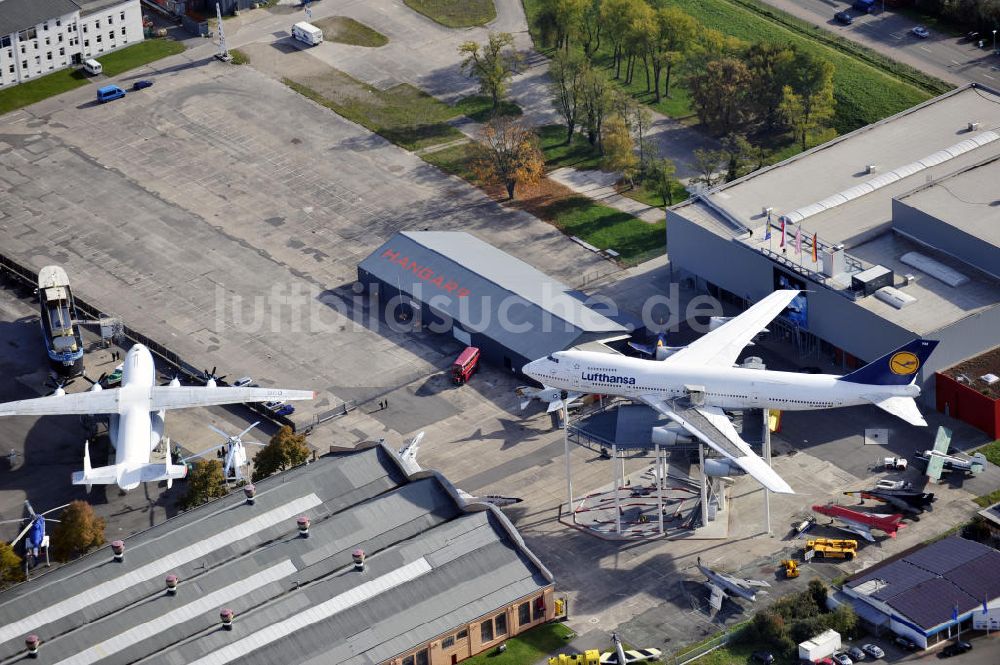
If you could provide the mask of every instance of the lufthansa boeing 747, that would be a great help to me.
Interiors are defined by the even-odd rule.
[[[723,409],[811,410],[872,403],[914,425],[927,426],[914,400],[921,392],[915,381],[919,369],[939,342],[918,339],[845,376],[749,369],[734,366],[741,351],[778,315],[785,310],[799,291],[783,290],[773,292],[741,314],[663,360],[653,361],[603,353],[573,350],[561,351],[524,365],[523,372],[546,387],[581,393],[621,395],[647,404],[673,421],[667,428],[654,428],[654,442],[671,443],[679,437],[696,438],[722,454],[733,473],[748,473],[769,490],[780,493],[794,493],[791,487],[741,439]]]

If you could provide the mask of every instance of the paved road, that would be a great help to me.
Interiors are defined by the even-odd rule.
[[[856,19],[852,25],[844,26],[832,19],[836,12],[850,8],[851,3],[837,0],[764,0],[768,4],[895,59],[956,85],[975,82],[995,88],[1000,87],[1000,56],[991,55],[989,38],[985,50],[965,40],[932,32],[928,38],[921,39],[912,35],[909,31],[918,24],[906,16],[878,11],[871,15],[859,15],[858,11],[850,10]]]

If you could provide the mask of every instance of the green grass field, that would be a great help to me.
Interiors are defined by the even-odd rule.
[[[620,192],[623,196],[639,201],[653,207],[663,207],[663,201],[660,195],[650,190],[644,185],[640,185],[631,189],[625,189]],[[678,181],[671,182],[671,189],[673,197],[673,204],[679,203],[687,199],[691,196],[683,184]]]
[[[454,105],[455,110],[479,123],[484,123],[494,116],[493,104],[490,97],[483,95],[472,95],[458,100]],[[496,114],[502,116],[520,116],[523,112],[520,106],[513,102],[502,100]]]
[[[348,17],[335,16],[313,21],[315,25],[323,31],[324,40],[334,42],[357,46],[370,47],[380,47],[386,45],[389,41],[387,37],[366,25]]]
[[[542,659],[549,654],[557,652],[574,636],[573,632],[562,623],[547,623],[504,641],[507,646],[505,653],[495,653],[492,649],[471,658],[462,661],[463,665],[532,665]]]
[[[44,76],[0,91],[0,115],[9,112],[87,84],[89,80],[81,71],[70,69],[64,69]]]
[[[820,28],[813,29],[811,34],[804,34],[791,23],[777,22],[759,12],[748,9],[741,3],[752,0],[674,0],[674,4],[681,8],[705,25],[747,41],[763,40],[785,44],[794,44],[831,62],[835,67],[834,82],[837,111],[832,125],[842,134],[911,107],[929,98],[930,92],[886,73],[884,68],[877,67],[818,40]],[[645,91],[645,77],[639,65],[633,83],[626,88],[634,96],[659,111],[674,118],[684,118],[692,115],[690,102],[679,75],[675,75],[671,85],[671,98],[653,104],[653,95]],[[610,44],[605,39],[594,61],[609,68],[613,59]],[[522,0],[531,25],[539,10],[541,0]],[[533,38],[540,44],[539,36],[532,26]]]
[[[485,25],[496,18],[496,11],[492,0],[404,0],[405,4],[412,9],[449,28],[460,28]]]
[[[665,222],[650,224],[621,211],[599,204],[584,196],[572,196],[549,204],[546,209],[546,217],[568,235],[577,236],[600,249],[611,249],[619,253],[623,263],[633,266],[663,253],[665,242]]]
[[[106,76],[113,77],[133,68],[185,51],[185,46],[181,43],[176,41],[164,39],[151,39],[97,58],[103,67],[103,72]]]
[[[463,134],[445,122],[456,116],[455,110],[433,97],[408,84],[400,84],[382,92],[347,75],[331,68],[331,73],[324,78],[325,89],[337,90],[337,100],[322,94],[305,82],[297,82],[287,78],[283,80],[290,88],[331,109],[342,116],[364,126],[405,149],[413,150],[462,138]]]
[[[573,141],[569,144],[565,144],[566,134],[566,127],[562,125],[546,125],[536,129],[540,139],[540,146],[545,156],[546,168],[550,170],[562,167],[571,167],[582,170],[587,169],[591,170],[600,168],[601,157],[597,150],[588,142],[586,138],[578,133],[574,134]]]
[[[995,466],[1000,466],[1000,439],[989,444],[987,444],[974,451],[983,453],[991,464]]]

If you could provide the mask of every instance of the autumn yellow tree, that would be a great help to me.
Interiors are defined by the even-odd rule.
[[[308,445],[303,434],[296,434],[289,426],[284,426],[272,437],[269,443],[260,450],[254,459],[254,468],[252,477],[255,482],[273,474],[304,463],[308,460],[310,454]]]
[[[480,91],[491,98],[495,112],[506,95],[509,83],[520,60],[520,56],[514,48],[513,36],[509,33],[496,33],[490,32],[486,43],[481,45],[472,41],[462,43],[458,49],[463,58],[461,68],[469,77],[477,79],[480,85]]]
[[[86,501],[78,500],[72,502],[60,515],[59,520],[50,537],[51,541],[50,553],[56,559],[63,562],[67,561],[76,554],[84,553],[93,547],[98,547],[104,544],[105,540],[104,532],[106,524],[105,520],[95,515],[92,507]]]
[[[21,557],[16,554],[11,546],[5,542],[0,542],[0,588],[8,584],[17,582],[23,580],[24,576]]]
[[[214,498],[224,496],[229,492],[225,480],[222,462],[218,459],[198,459],[187,476],[187,491],[181,502],[182,506],[187,509],[200,505]]]
[[[539,147],[537,136],[521,122],[508,117],[498,117],[487,123],[483,132],[483,142],[474,147],[474,153],[471,163],[472,169],[477,178],[486,183],[503,185],[507,192],[509,199],[514,199],[516,186],[536,184],[540,179],[544,169],[544,157]]]
[[[609,171],[620,172],[627,183],[632,187],[638,164],[638,158],[635,152],[635,145],[627,124],[620,115],[614,115],[608,119],[604,125],[602,143],[604,150],[604,155],[602,161],[602,167]]]

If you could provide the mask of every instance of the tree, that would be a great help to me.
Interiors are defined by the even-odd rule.
[[[540,7],[535,23],[541,32],[545,43],[552,43],[554,37],[555,47],[569,49],[571,34],[578,28],[592,0],[543,0]]]
[[[559,51],[553,58],[550,65],[549,73],[552,80],[550,87],[553,98],[553,103],[566,122],[567,130],[566,144],[570,144],[578,121],[578,116],[583,95],[583,85],[589,66],[586,60],[580,53],[575,51],[565,52]]]
[[[650,24],[646,26],[646,33],[643,42],[647,50],[652,67],[656,102],[662,101],[660,83],[665,73],[664,95],[669,97],[671,75],[674,67],[683,60],[684,56],[692,47],[699,28],[698,22],[679,8],[668,6],[655,11]]]
[[[846,637],[852,637],[855,633],[858,621],[858,617],[852,607],[845,604],[840,604],[836,609],[825,616],[828,628],[832,629]]]
[[[703,72],[690,77],[689,84],[692,102],[701,121],[710,129],[722,134],[727,134],[737,129],[742,121],[747,97],[750,93],[752,77],[746,64],[734,58],[727,57],[708,63]]]
[[[707,188],[712,187],[719,179],[717,174],[723,156],[717,151],[699,148],[693,151],[694,165],[698,175],[691,179],[693,183],[701,183]]]
[[[828,596],[828,590],[825,583],[819,579],[812,579],[808,584],[808,592],[816,606],[821,610],[825,610]]]
[[[721,153],[726,166],[725,182],[730,182],[763,166],[764,156],[763,150],[753,145],[741,134],[734,133],[726,136],[723,140]]]
[[[636,13],[642,11],[642,7],[646,6],[644,0],[603,0],[600,11],[601,22],[604,26],[604,31],[613,45],[613,65],[615,69],[614,79],[620,78],[621,72],[621,62],[624,51],[624,46],[629,36]]]
[[[538,145],[537,136],[521,122],[508,117],[498,117],[488,122],[484,127],[483,140],[474,150],[471,166],[477,178],[489,184],[499,184],[504,186],[510,200],[514,198],[517,185],[528,185],[538,183],[544,171],[544,157]]]
[[[603,153],[603,148],[600,142],[603,124],[613,104],[613,86],[604,74],[590,67],[583,77],[582,88],[583,94],[582,98],[583,124],[586,129],[589,143],[597,146]]]
[[[295,434],[289,426],[283,426],[259,452],[254,459],[254,467],[252,478],[255,482],[280,471],[305,463],[309,457],[309,449],[304,434]]]
[[[16,554],[11,546],[5,542],[0,542],[0,587],[23,580],[24,576],[21,557]]]
[[[663,206],[673,205],[673,189],[674,175],[676,168],[674,164],[671,160],[664,158],[655,158],[649,160],[645,172],[645,181],[648,185],[663,201]]]
[[[821,126],[833,116],[835,107],[833,92],[833,65],[809,53],[796,50],[792,59],[780,68],[779,76],[785,83],[782,89],[782,99],[779,105],[779,111],[785,122],[800,143],[803,150],[807,147],[808,133]]]
[[[200,505],[214,499],[228,494],[228,488],[224,474],[222,462],[217,459],[199,459],[194,464],[187,477],[187,491],[181,502],[182,506],[187,509]]]
[[[93,547],[98,547],[104,544],[105,540],[104,532],[106,525],[105,519],[96,516],[91,505],[81,499],[73,502],[61,513],[59,520],[50,537],[51,543],[50,552],[53,558],[62,562],[68,561],[72,556],[78,553],[84,553]]]
[[[583,48],[585,57],[589,60],[600,47],[602,27],[601,12],[602,0],[591,0],[577,20],[575,31]]]
[[[604,146],[604,156],[602,160],[602,168],[609,171],[620,172],[629,186],[633,186],[638,164],[638,159],[635,153],[635,145],[628,127],[624,119],[619,115],[614,115],[608,119],[603,129],[602,145]]]
[[[781,120],[778,110],[782,98],[784,82],[781,75],[789,66],[794,57],[794,49],[769,42],[756,42],[748,47],[743,56],[743,60],[750,71],[751,79],[750,88],[754,91],[747,99],[749,115],[754,123],[761,123],[770,130]]]
[[[465,42],[459,46],[459,53],[465,56],[461,64],[462,71],[472,78],[478,79],[481,93],[491,97],[494,110],[498,109],[501,101],[505,97],[510,80],[521,57],[513,49],[513,35],[504,32],[498,33],[490,32],[486,45],[481,45],[471,41]]]

